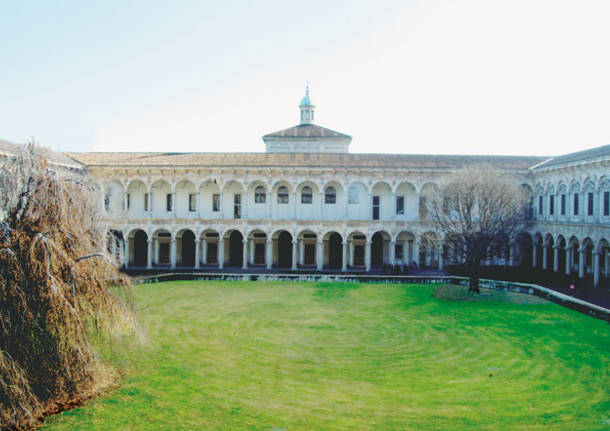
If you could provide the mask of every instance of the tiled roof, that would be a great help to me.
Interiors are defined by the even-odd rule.
[[[554,157],[545,162],[538,167],[542,168],[552,167],[560,165],[586,160],[590,160],[602,157],[610,157],[610,145],[603,146],[597,147],[590,149],[581,151],[567,154],[562,156]]]
[[[336,131],[313,124],[302,124],[263,136],[263,139],[270,138],[300,138],[304,139],[311,138],[334,138],[351,139],[350,136]]]
[[[490,164],[505,169],[527,169],[547,159],[547,157],[526,156],[446,155],[370,154],[336,153],[150,153],[89,152],[85,153],[65,153],[70,157],[86,166],[136,166],[175,167],[179,166],[198,167],[258,167],[293,168],[297,167],[346,168],[395,168],[430,169],[459,168],[475,164]]]

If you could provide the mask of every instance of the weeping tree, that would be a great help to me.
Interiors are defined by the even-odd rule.
[[[455,261],[465,264],[469,275],[469,291],[479,293],[480,270],[482,262],[504,253],[510,240],[519,228],[523,219],[523,208],[525,203],[519,186],[511,177],[488,166],[472,166],[453,173],[445,187],[439,190],[428,203],[427,210],[440,231],[446,239],[444,246],[444,253]]]
[[[117,374],[94,353],[87,342],[90,331],[95,328],[99,335],[133,334],[137,327],[132,309],[111,292],[109,286],[128,283],[105,254],[106,240],[98,220],[100,197],[95,185],[85,173],[71,171],[49,164],[45,156],[48,152],[28,143],[17,155],[5,160],[0,169],[0,429],[26,429],[36,424],[45,415],[78,405],[114,380]]]

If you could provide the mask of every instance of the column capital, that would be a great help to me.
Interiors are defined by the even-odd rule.
[[[266,239],[267,244],[268,243],[272,243],[270,242],[274,241],[270,238]]]
[[[298,240],[297,239],[293,239],[292,242],[292,244],[297,244],[298,242]]]
[[[199,243],[201,240],[199,237],[195,237],[195,243]]]
[[[242,241],[243,244],[247,244],[248,240],[247,238],[244,238]]]

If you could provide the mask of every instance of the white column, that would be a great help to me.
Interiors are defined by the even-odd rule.
[[[509,265],[510,267],[514,267],[515,259],[515,246],[514,244],[510,244],[509,249]]]
[[[247,219],[248,217],[248,192],[247,187],[244,193],[244,198],[242,202],[242,217],[243,219]]]
[[[176,267],[176,238],[172,236],[170,243],[170,261],[171,269],[175,269]]]
[[[159,239],[157,238],[155,239],[154,240],[154,263],[158,265],[159,263],[159,250],[160,246]]]
[[[371,267],[371,241],[367,239],[365,245],[365,268],[367,272],[370,271]]]
[[[599,287],[600,271],[600,253],[598,250],[594,250],[593,253],[593,283],[594,287]]]
[[[243,238],[242,243],[242,269],[247,269],[248,267],[248,240]]]
[[[199,188],[196,194],[196,213],[198,218],[201,218],[201,206],[200,197],[200,193]]]
[[[201,238],[201,260],[204,265],[207,264],[207,241],[204,237],[202,240]]]
[[[153,242],[152,237],[149,237],[147,240],[147,269],[151,269],[152,267],[152,255],[153,249],[152,244],[153,246],[152,240]]]
[[[548,252],[549,246],[546,244],[544,244],[543,247],[543,258],[542,267],[544,270],[548,269]]]
[[[586,248],[582,245],[579,250],[579,276],[580,278],[584,278],[585,272],[585,266]]]
[[[554,272],[558,272],[559,270],[559,263],[558,261],[560,246],[555,246],[554,248],[553,270]]]
[[[200,268],[200,258],[201,242],[199,237],[197,236],[195,239],[195,268],[198,269]]]
[[[535,268],[536,268],[537,264],[537,245],[533,245],[532,248],[532,267]]]
[[[571,273],[572,263],[572,247],[570,246],[566,246],[566,250],[565,267],[565,274],[568,275]]]
[[[391,218],[392,220],[396,219],[397,213],[396,193],[397,192],[394,192],[396,191],[392,192],[392,205],[391,203],[392,213]]]
[[[299,265],[303,266],[304,264],[304,250],[305,248],[304,239],[303,239],[299,241]]]
[[[171,194],[173,195],[172,202],[172,208],[174,217],[178,216],[177,215],[177,194],[175,191]]]
[[[354,250],[355,248],[353,240],[349,242],[349,263],[350,267],[353,267],[354,265]]]
[[[152,202],[153,196],[152,191],[149,191],[148,194],[148,216],[151,217],[152,217],[153,206]]]
[[[412,241],[405,240],[404,242],[403,240],[403,264],[407,266],[409,266],[412,260]]]
[[[325,219],[324,216],[324,193],[322,189],[321,188],[319,192],[320,202],[320,220]]]
[[[249,262],[252,266],[255,262],[254,263],[255,248],[255,243],[254,239],[251,239],[250,241],[249,258]]]
[[[390,249],[389,250],[389,261],[390,265],[396,265],[396,256],[395,252],[396,246],[396,242],[392,240],[389,244]]]
[[[266,254],[266,268],[271,270],[272,266],[272,239],[268,238],[266,241],[265,256]]]
[[[291,270],[297,270],[297,258],[298,242],[295,238],[295,240],[292,240],[292,255]]]
[[[217,255],[218,253],[217,260],[219,269],[223,269],[224,267],[224,239],[222,233],[219,238],[219,240],[217,250]]]
[[[129,258],[130,254],[129,249],[129,237],[127,236],[126,235],[124,243],[125,251],[124,265],[125,269],[129,268]]]
[[[316,241],[316,266],[318,271],[321,271],[323,268],[323,240],[319,238]]]
[[[297,215],[296,217],[297,203],[297,195],[296,188],[293,192],[292,205],[292,217],[295,221],[297,217]],[[293,259],[294,261],[294,258]]]
[[[128,193],[126,190],[124,193],[124,198],[123,209],[126,213],[128,210]]]
[[[223,219],[225,218],[224,211],[224,192],[222,191],[220,191],[219,196],[219,202],[220,218]]]
[[[416,240],[414,240],[413,243],[413,259],[415,262],[418,268],[420,267],[420,251],[419,242]]]
[[[267,217],[268,219],[272,219],[272,193],[270,190],[267,195]]]
[[[347,241],[343,241],[342,244],[342,272],[345,272],[347,269],[347,257],[348,259],[347,252],[347,245],[348,245]]]
[[[438,259],[439,271],[443,271],[444,269],[444,259],[443,252],[444,246],[442,242],[439,242],[438,249]]]
[[[610,277],[610,249],[606,249],[605,254],[605,276],[606,278]]]

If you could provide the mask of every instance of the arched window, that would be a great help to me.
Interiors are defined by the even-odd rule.
[[[284,186],[280,186],[278,190],[278,198],[277,202],[280,204],[288,204],[289,200],[288,189]]]
[[[353,186],[349,188],[348,193],[348,204],[358,204],[359,202],[359,192],[357,186]]]
[[[336,192],[334,187],[331,186],[326,189],[325,196],[325,203],[328,204],[335,204],[336,202]]]
[[[255,203],[265,203],[266,201],[266,197],[265,188],[262,186],[257,186],[255,189]]]
[[[304,204],[312,204],[312,191],[311,187],[307,186],[306,186],[302,188],[301,197],[301,203]]]

